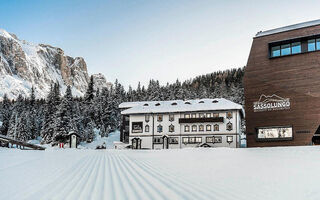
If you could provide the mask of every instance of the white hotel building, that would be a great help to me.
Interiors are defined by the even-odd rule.
[[[244,116],[244,110],[241,105],[223,98],[212,99],[190,100],[184,101],[180,100],[164,101],[140,102],[126,102],[119,105],[122,110],[123,120],[122,132],[123,140],[131,145],[133,149],[161,149],[195,147],[240,147],[241,121]]]

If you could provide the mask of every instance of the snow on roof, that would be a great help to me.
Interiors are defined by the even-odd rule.
[[[197,111],[220,110],[240,110],[244,116],[244,110],[242,105],[238,104],[226,99],[222,98],[214,98],[216,99],[211,99],[189,100],[184,101],[182,100],[160,101],[130,102],[126,102],[119,105],[120,108],[131,107],[131,108],[122,111],[121,114],[133,114],[154,113],[158,113],[181,112]]]
[[[317,20],[316,20],[300,23],[291,25],[278,28],[265,31],[259,32],[257,33],[255,37],[260,37],[277,33],[289,31],[302,28],[318,25],[320,25],[320,19]]]

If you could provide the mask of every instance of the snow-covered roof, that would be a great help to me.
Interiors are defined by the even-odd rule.
[[[320,19],[317,20],[316,20],[300,23],[291,25],[278,28],[265,31],[259,32],[257,33],[255,37],[260,37],[277,33],[289,31],[302,28],[318,25],[320,25]]]
[[[238,104],[226,99],[222,98],[216,98],[214,99],[210,99],[188,100],[184,101],[182,100],[160,101],[130,102],[126,102],[119,105],[120,108],[132,107],[122,111],[121,114],[134,114],[157,113],[181,112],[199,111],[230,110],[240,110],[244,117],[244,110],[242,105]]]

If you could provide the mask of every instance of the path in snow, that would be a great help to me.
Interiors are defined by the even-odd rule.
[[[290,148],[239,149],[192,149],[155,151],[109,150],[77,150],[73,149],[63,150],[28,151],[0,149],[0,199],[68,199],[72,200],[85,199],[194,199],[298,199],[318,199],[320,192],[318,188],[320,177],[318,170],[320,166],[320,147],[292,147]]]

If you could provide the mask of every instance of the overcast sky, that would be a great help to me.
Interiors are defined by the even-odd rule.
[[[84,57],[87,63],[89,74],[102,72],[108,80],[113,82],[116,78],[126,86],[131,85],[135,87],[139,81],[145,85],[151,78],[157,79],[163,84],[177,80],[183,80],[215,71],[239,67],[246,65],[253,36],[259,31],[311,20],[319,19],[320,1],[276,0],[261,1],[237,0],[150,0],[141,1],[127,0],[102,1],[98,0],[67,0],[27,0],[0,0],[0,27],[17,35],[20,39],[24,39],[33,43],[44,43],[62,48],[67,55]]]

